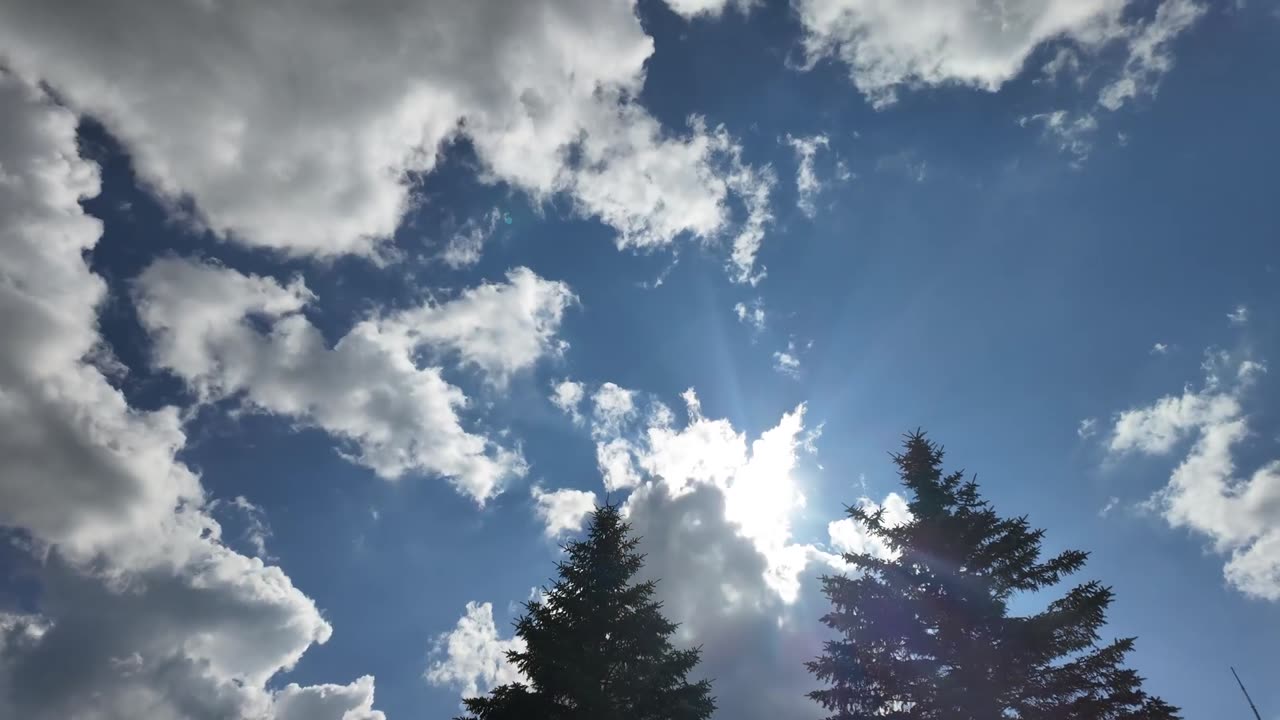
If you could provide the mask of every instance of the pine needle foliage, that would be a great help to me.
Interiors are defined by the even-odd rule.
[[[833,608],[821,621],[837,635],[807,667],[826,687],[809,694],[829,713],[827,720],[1177,720],[1178,709],[1143,691],[1141,677],[1122,662],[1135,643],[1132,637],[1101,643],[1107,608],[1115,597],[1111,589],[1095,581],[1083,582],[1048,604],[1044,612],[1024,617],[1010,616],[1009,603],[1017,593],[1042,593],[1083,568],[1089,554],[1073,549],[1042,560],[1041,546],[1044,530],[1032,528],[1025,517],[1001,518],[980,495],[977,484],[960,472],[943,474],[943,449],[919,431],[906,435],[903,452],[892,456],[909,496],[910,521],[896,524],[886,521],[884,508],[848,507],[848,514],[884,543],[888,554],[849,553],[843,558],[854,567],[851,574],[822,577],[824,591]]]
[[[525,604],[526,613],[516,623],[516,635],[524,640],[526,649],[508,652],[508,658],[528,681],[496,687],[488,696],[464,700],[469,715],[459,720],[706,720],[715,709],[709,680],[690,683],[686,678],[699,661],[700,649],[675,649],[670,640],[678,626],[661,615],[661,603],[654,599],[656,581],[633,582],[645,559],[636,549],[640,540],[631,536],[617,505],[605,504],[594,511],[585,539],[565,544],[566,559],[557,564],[558,576],[542,598]]]

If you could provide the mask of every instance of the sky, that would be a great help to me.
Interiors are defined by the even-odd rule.
[[[59,2],[11,0],[0,5],[0,631],[0,716],[32,718],[214,718],[376,720],[457,715],[461,698],[520,678],[504,659],[521,603],[535,597],[596,502],[622,503],[681,645],[700,645],[722,718],[820,718],[804,663],[821,652],[821,574],[843,571],[842,551],[887,552],[843,511],[869,503],[908,517],[889,453],[917,426],[947,448],[946,467],[972,472],[997,510],[1046,528],[1045,552],[1077,547],[1091,554],[1081,575],[1115,588],[1108,637],[1138,637],[1129,663],[1188,718],[1249,716],[1227,667],[1236,666],[1266,720],[1280,719],[1280,384],[1280,213],[1273,173],[1280,160],[1280,5],[1268,0],[915,0],[548,0]],[[1035,613],[1049,596],[1029,596],[1013,609]]]

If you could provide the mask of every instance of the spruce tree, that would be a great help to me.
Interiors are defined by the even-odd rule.
[[[708,680],[689,684],[685,677],[699,662],[700,649],[675,650],[669,639],[678,627],[661,615],[661,603],[653,599],[656,581],[632,582],[645,560],[615,504],[596,508],[585,539],[564,545],[567,558],[557,564],[558,577],[542,599],[525,603],[526,614],[516,623],[516,635],[525,641],[525,650],[508,652],[508,657],[529,681],[497,687],[489,696],[464,700],[470,720],[704,720],[715,710]]]
[[[1014,594],[1040,591],[1081,570],[1088,553],[1072,549],[1046,560],[1041,559],[1042,530],[1031,528],[1025,517],[1002,518],[980,497],[976,483],[959,472],[942,474],[943,450],[918,431],[906,437],[904,452],[893,456],[910,496],[911,520],[893,526],[885,520],[883,509],[848,508],[848,514],[881,540],[893,558],[851,552],[843,558],[855,568],[855,574],[821,578],[832,609],[821,621],[837,633],[808,669],[828,687],[809,694],[836,720],[870,718],[896,720],[1171,720],[1180,717],[1176,708],[1142,691],[1142,678],[1121,664],[1135,642],[1131,637],[1100,645],[1100,632],[1114,592],[1096,581],[1082,583],[1051,602],[1043,612],[1025,617],[1010,616],[1008,605]]]

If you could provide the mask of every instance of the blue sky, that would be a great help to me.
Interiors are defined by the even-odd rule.
[[[700,644],[724,717],[819,717],[802,664],[818,652],[823,604],[815,577],[839,569],[838,552],[875,547],[841,509],[863,501],[901,511],[889,453],[916,426],[946,446],[948,466],[973,471],[997,509],[1047,528],[1046,548],[1091,551],[1085,574],[1116,588],[1108,633],[1139,638],[1130,662],[1188,718],[1246,716],[1227,665],[1238,667],[1265,718],[1279,718],[1280,561],[1280,391],[1267,367],[1280,357],[1280,213],[1274,201],[1280,10],[1273,2],[1077,0],[919,4],[919,12],[868,0],[447,2],[253,6],[119,1],[83,9],[20,0],[0,8],[0,328],[0,530],[0,714],[35,718],[212,717],[373,719],[452,716],[461,696],[517,677],[502,660],[520,604],[545,580],[594,499],[624,502],[682,642]]]

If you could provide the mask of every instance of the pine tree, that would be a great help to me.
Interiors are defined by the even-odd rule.
[[[881,719],[898,720],[1177,720],[1178,709],[1142,691],[1142,678],[1122,664],[1135,639],[1126,637],[1101,646],[1099,633],[1114,592],[1096,581],[1083,583],[1049,604],[1043,612],[1026,617],[1010,617],[1007,606],[1015,593],[1037,592],[1082,569],[1088,554],[1073,549],[1041,561],[1042,530],[1030,528],[1026,518],[1000,518],[979,495],[976,483],[959,472],[942,474],[943,450],[918,431],[906,437],[904,453],[893,456],[909,494],[910,521],[895,525],[886,521],[883,509],[848,508],[848,514],[881,540],[893,558],[854,552],[843,556],[858,572],[853,576],[825,576],[821,580],[833,610],[821,619],[837,636],[807,668],[828,687],[809,694],[829,712],[828,720]]]
[[[558,576],[542,600],[525,603],[526,614],[516,623],[516,635],[525,641],[525,650],[508,652],[508,657],[529,681],[499,686],[488,696],[463,701],[473,720],[704,720],[715,710],[709,682],[687,683],[686,677],[699,661],[700,649],[675,650],[669,639],[678,627],[661,615],[661,603],[653,599],[656,581],[631,582],[645,560],[615,504],[596,508],[585,539],[564,545],[568,559],[557,564]]]

